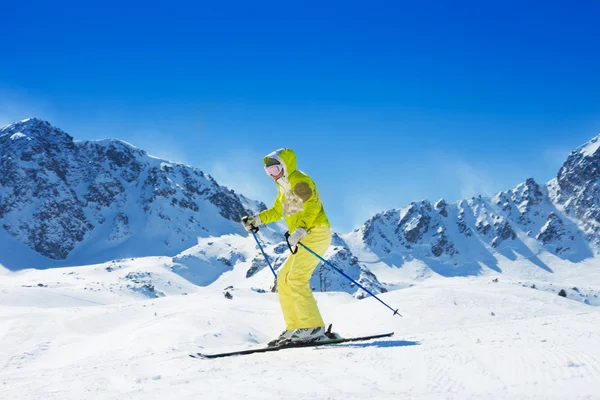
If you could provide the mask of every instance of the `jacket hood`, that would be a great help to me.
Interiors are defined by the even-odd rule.
[[[273,158],[278,160],[284,168],[284,176],[289,177],[296,169],[296,156],[293,150],[286,148],[276,150],[264,157],[263,161],[265,165],[266,165],[269,158]]]

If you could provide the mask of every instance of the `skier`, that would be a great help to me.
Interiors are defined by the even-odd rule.
[[[276,182],[279,191],[273,207],[254,216],[243,218],[242,223],[247,231],[251,231],[261,225],[272,223],[284,218],[291,233],[288,240],[290,246],[297,249],[296,253],[289,256],[277,276],[279,298],[287,329],[276,339],[270,342],[269,347],[286,343],[327,341],[341,336],[334,333],[326,333],[323,320],[308,282],[320,260],[297,243],[301,242],[321,256],[325,253],[331,242],[330,224],[324,210],[315,185],[311,178],[301,171],[296,169],[296,154],[290,149],[279,149],[264,157],[265,170]]]

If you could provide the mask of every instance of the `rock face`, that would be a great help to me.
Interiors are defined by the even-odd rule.
[[[193,245],[197,237],[237,232],[240,228],[238,222],[247,212],[244,208],[265,209],[263,204],[251,201],[218,184],[212,177],[195,168],[158,159],[127,143],[116,139],[97,141],[74,141],[70,135],[44,121],[29,119],[0,129],[0,224],[12,237],[49,259],[65,260],[79,249],[89,255],[85,262],[97,261],[92,254],[102,252],[98,258],[105,260],[124,255],[133,256],[173,254]]]
[[[552,243],[560,243],[564,237],[566,232],[563,221],[556,214],[552,213],[548,217],[547,221],[541,229],[539,233],[536,237],[537,240],[541,241],[544,245],[548,245]],[[560,248],[559,248],[557,252],[560,252]]]
[[[586,236],[596,247],[600,246],[600,134],[589,142],[572,152],[560,170],[556,179],[550,182],[552,199],[563,208],[566,214],[581,221],[581,226]]]

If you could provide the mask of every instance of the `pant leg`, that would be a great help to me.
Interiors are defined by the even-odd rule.
[[[296,254],[290,257],[294,259],[286,280],[291,291],[298,328],[307,328],[325,326],[310,286],[309,281],[320,260],[301,246],[299,246]],[[316,253],[323,257],[331,242],[331,233],[329,227],[315,227],[311,231],[301,242]]]
[[[279,272],[277,278],[277,286],[280,304],[286,325],[286,330],[293,330],[298,329],[298,321],[295,310],[294,302],[291,289],[287,282],[289,273],[294,263],[294,257],[290,255]]]

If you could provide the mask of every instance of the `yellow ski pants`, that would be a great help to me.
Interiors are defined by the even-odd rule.
[[[314,270],[321,260],[298,244],[298,252],[289,256],[278,275],[277,279],[279,298],[286,324],[286,330],[317,327],[323,327],[324,323],[310,287],[309,282]],[[323,256],[331,243],[332,235],[328,226],[318,226],[311,229],[301,242],[316,253]]]

